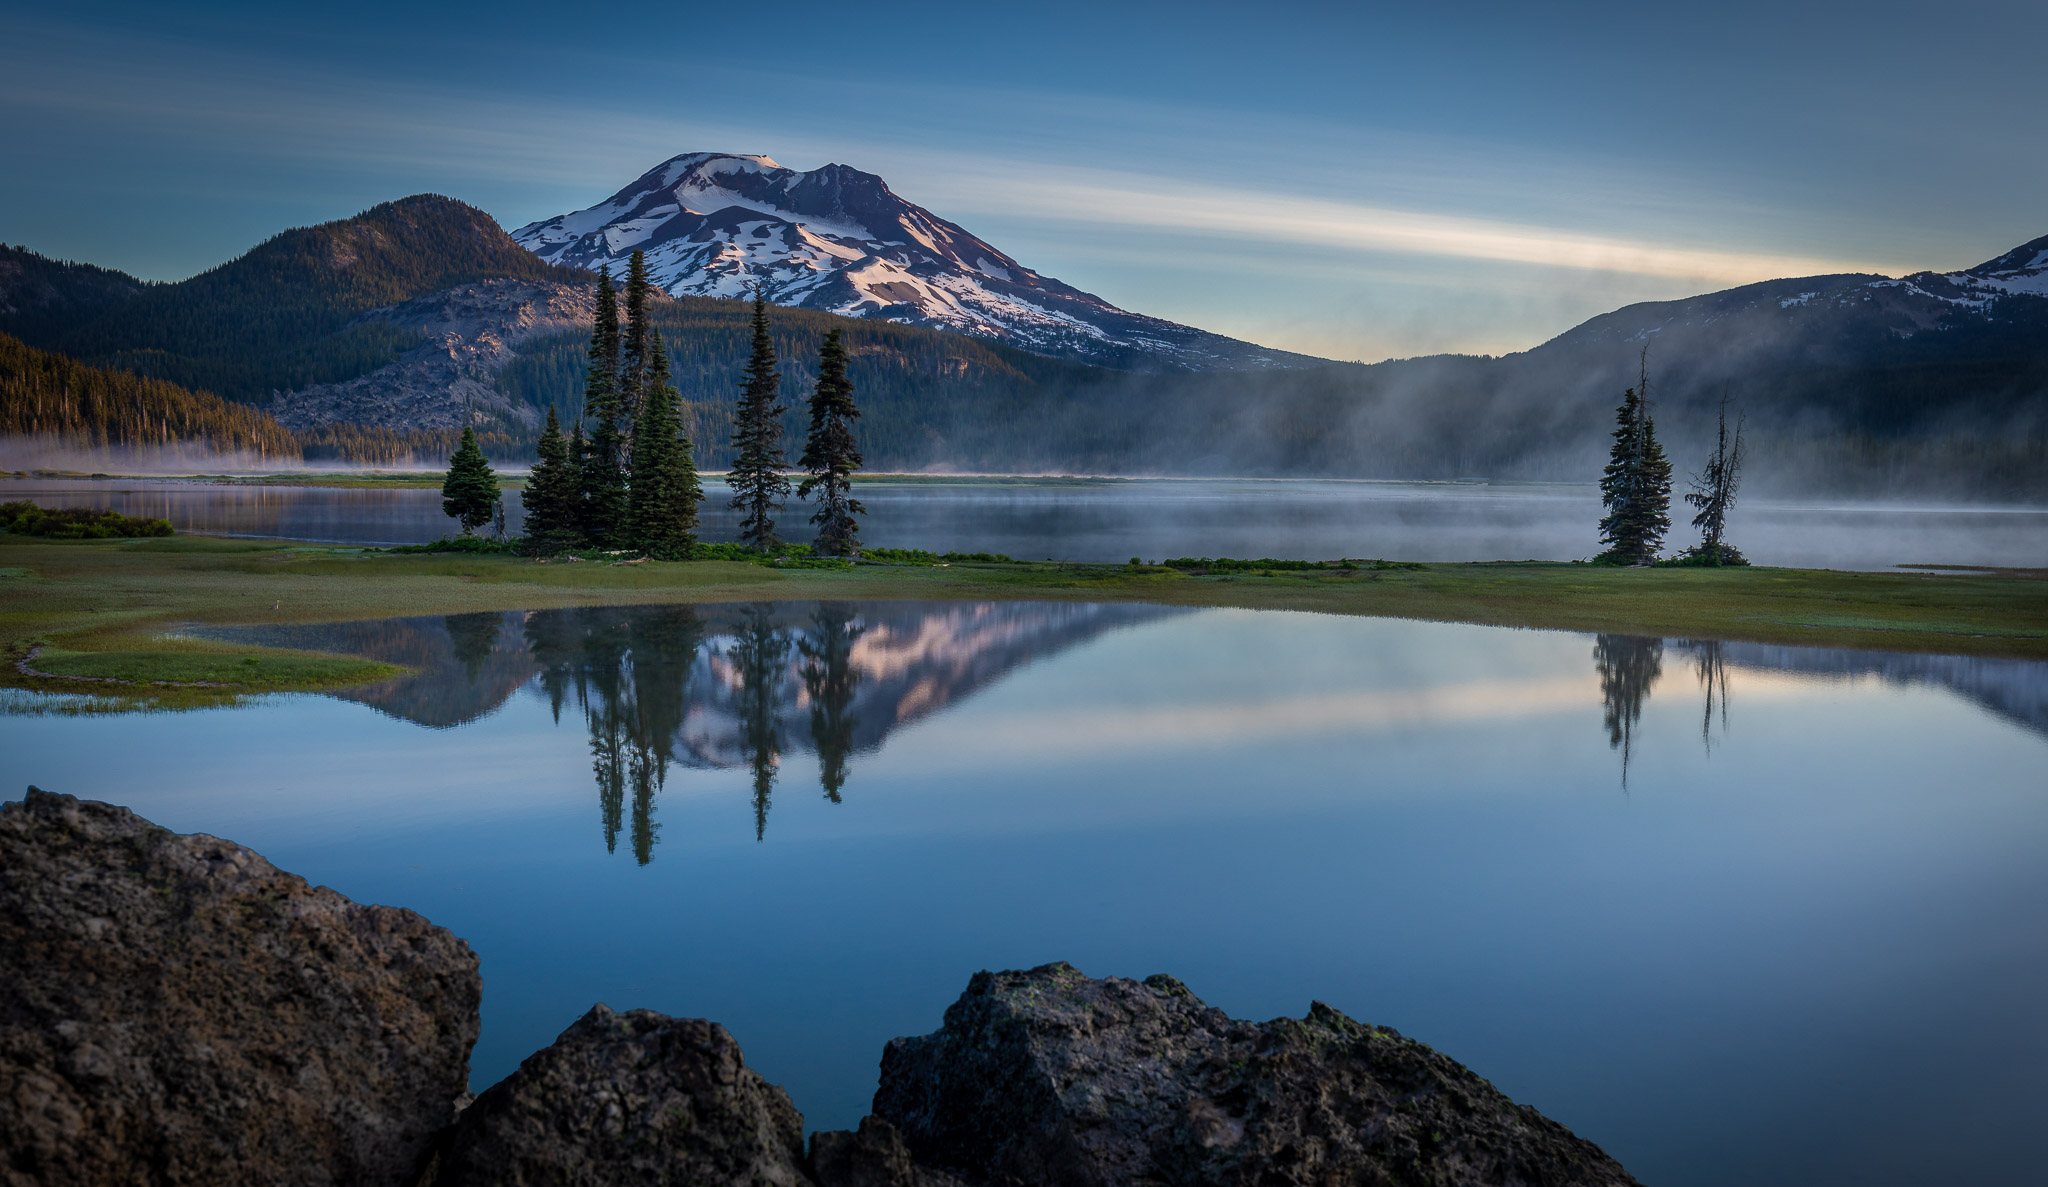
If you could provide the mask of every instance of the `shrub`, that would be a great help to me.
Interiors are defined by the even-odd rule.
[[[172,525],[163,518],[133,517],[111,510],[83,507],[44,509],[29,500],[0,503],[0,529],[17,534],[62,539],[89,539],[167,537],[175,534]]]
[[[1346,573],[1360,571],[1419,570],[1425,567],[1418,563],[1349,558],[1331,561],[1309,561],[1266,558],[1254,560],[1242,560],[1230,558],[1193,558],[1183,557],[1161,561],[1162,566],[1196,574],[1316,571]]]
[[[471,536],[445,537],[423,544],[394,546],[384,550],[391,553],[408,554],[451,553],[486,554],[517,554],[520,550],[521,540],[516,537],[500,540],[470,535]]]
[[[1015,563],[1009,555],[984,552],[961,553],[955,552],[937,553],[921,549],[872,548],[862,549],[861,556],[866,559],[892,564],[924,566],[958,563]]]
[[[1717,546],[1710,546],[1703,543],[1686,549],[1675,555],[1655,562],[1658,567],[1748,567],[1750,563],[1734,546],[1723,543]]]

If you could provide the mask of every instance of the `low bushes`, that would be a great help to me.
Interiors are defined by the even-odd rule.
[[[169,537],[175,533],[172,525],[163,518],[133,517],[111,510],[83,507],[44,509],[31,501],[0,502],[0,529],[16,534],[62,539],[87,539]]]
[[[1166,567],[1195,574],[1315,571],[1346,573],[1359,571],[1422,570],[1423,565],[1410,562],[1395,562],[1377,559],[1344,559],[1332,561],[1309,561],[1266,558],[1253,560],[1242,560],[1230,558],[1194,558],[1185,557],[1166,560],[1160,563]]]

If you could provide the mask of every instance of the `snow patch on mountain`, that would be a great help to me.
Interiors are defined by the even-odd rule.
[[[651,279],[671,294],[736,298],[750,295],[757,284],[773,303],[913,324],[990,338],[1041,354],[1136,370],[1218,371],[1318,366],[1325,360],[1269,349],[1126,310],[1028,268],[964,229],[896,196],[880,177],[834,163],[809,171],[789,170],[765,156],[691,152],[663,162],[597,206],[529,224],[513,232],[514,239],[549,262],[621,272],[633,251],[644,251]]]

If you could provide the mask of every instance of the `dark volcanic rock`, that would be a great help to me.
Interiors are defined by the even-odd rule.
[[[1093,980],[1063,962],[1024,972],[978,973],[934,1035],[893,1040],[885,1052],[874,1112],[895,1126],[918,1163],[951,1171],[969,1182],[1085,1187],[1140,1184],[1373,1184],[1622,1185],[1635,1181],[1599,1148],[1507,1097],[1460,1064],[1389,1029],[1363,1025],[1318,1002],[1305,1017],[1257,1024],[1232,1020],[1170,977]]]
[[[0,806],[0,1181],[9,1184],[397,1184],[407,1179],[465,1088],[468,1055],[478,1033],[481,988],[476,957],[461,940],[409,910],[359,904],[277,869],[251,850],[210,836],[173,834],[121,808],[30,789],[24,801]]]
[[[445,1136],[420,1187],[525,1187],[604,1187],[629,1184],[799,1185],[809,1182],[803,1167],[802,1118],[785,1093],[745,1066],[738,1045],[721,1025],[640,1010],[619,1014],[600,1003],[514,1073],[479,1096]]]
[[[823,1131],[813,1134],[811,1152],[812,1173],[821,1187],[960,1187],[958,1178],[916,1163],[901,1135],[889,1122],[871,1115],[862,1119],[858,1131]]]

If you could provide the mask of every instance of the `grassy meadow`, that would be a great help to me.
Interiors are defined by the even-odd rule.
[[[1620,569],[1572,563],[1485,563],[1199,574],[1161,566],[1029,562],[858,566],[848,570],[784,568],[738,561],[575,563],[483,554],[392,554],[375,550],[181,536],[166,539],[56,541],[0,534],[0,685],[45,691],[144,693],[159,700],[334,687],[386,678],[396,670],[353,658],[282,651],[179,637],[179,624],[308,622],[590,605],[798,600],[1077,600],[1280,609],[1540,628],[1903,651],[2048,659],[2048,571],[1862,573],[1781,569]]]

